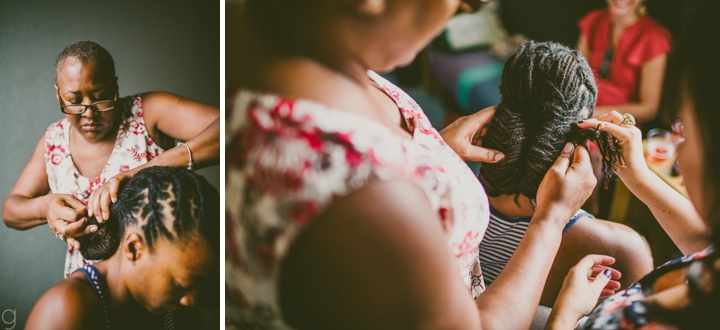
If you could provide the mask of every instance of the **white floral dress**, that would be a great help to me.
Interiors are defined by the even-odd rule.
[[[146,163],[164,151],[161,147],[154,143],[148,134],[143,117],[141,95],[122,97],[117,102],[118,108],[112,111],[124,111],[114,148],[109,159],[99,176],[94,178],[87,178],[81,175],[73,162],[69,145],[70,132],[72,128],[67,118],[62,119],[48,127],[45,134],[45,160],[50,192],[54,194],[71,194],[86,204],[92,192],[114,176],[118,174]],[[68,244],[64,273],[65,278],[75,270],[93,262],[84,260],[79,252]]]
[[[417,182],[424,188],[432,207],[442,217],[453,217],[454,225],[448,244],[458,263],[458,272],[474,298],[485,290],[477,250],[489,221],[488,200],[478,179],[456,153],[444,142],[415,101],[401,90],[372,71],[369,76],[395,101],[413,135],[412,139],[403,139],[381,124],[360,115],[329,108],[319,103],[242,90],[228,93],[226,135],[226,321],[228,328],[249,329],[282,329],[288,327],[283,322],[277,299],[277,280],[280,264],[297,234],[338,196],[344,196],[374,181],[401,178]]]

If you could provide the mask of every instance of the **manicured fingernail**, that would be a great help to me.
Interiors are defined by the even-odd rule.
[[[111,197],[111,201],[114,203],[118,202],[117,201],[115,197]]]
[[[610,278],[612,274],[611,270],[610,269],[606,269],[603,273],[606,277]]]
[[[92,209],[90,205],[88,205],[88,216],[93,216],[93,214]]]
[[[106,212],[102,212],[103,219],[106,220],[108,219]]]
[[[494,159],[495,161],[499,161],[505,158],[505,155],[503,154],[497,154],[494,157]]]
[[[96,226],[89,226],[88,229],[91,233],[93,233],[97,231],[98,227]]]
[[[569,142],[564,146],[563,151],[563,152],[568,153],[572,152],[574,146],[573,143]]]
[[[580,120],[576,123],[581,124],[585,123],[584,122],[584,120]]]
[[[95,218],[98,223],[102,223],[104,220],[101,218],[96,216]]]

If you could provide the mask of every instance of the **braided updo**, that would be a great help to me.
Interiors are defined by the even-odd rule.
[[[589,139],[597,145],[603,155],[605,169],[609,180],[613,170],[624,164],[617,147],[609,134],[593,129],[579,129],[575,123],[578,119],[592,116],[597,96],[597,90],[592,72],[586,60],[579,52],[553,42],[538,43],[531,41],[521,47],[505,64],[500,87],[501,101],[498,105],[493,119],[483,140],[483,147],[499,150],[505,154],[505,158],[497,163],[482,164],[479,177],[489,196],[522,194],[532,200],[536,198],[537,190],[545,174],[557,158],[568,141],[581,143]]]
[[[163,167],[155,166],[141,170],[119,189],[117,202],[110,205],[110,219],[101,224],[97,232],[76,238],[81,244],[80,252],[85,259],[94,260],[107,259],[115,253],[124,235],[126,227],[136,226],[141,229],[148,249],[152,251],[158,240],[163,239],[172,242],[178,241],[182,244],[193,237],[199,237],[212,246],[213,250],[219,252],[220,218],[219,194],[203,177],[184,168]],[[93,216],[89,224],[97,224]]]

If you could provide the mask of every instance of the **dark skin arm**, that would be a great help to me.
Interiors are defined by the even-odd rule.
[[[153,166],[178,166],[187,167],[189,160],[188,150],[182,145],[174,147],[173,140],[183,141],[192,151],[193,167],[196,169],[219,164],[220,136],[220,114],[218,108],[187,99],[177,95],[165,92],[149,92],[142,95],[143,110],[145,123],[151,138],[162,146],[166,151],[146,164],[117,175],[92,194],[89,200],[89,206],[88,215],[97,217],[100,222],[109,219],[109,207],[111,202],[116,200],[119,187],[122,182],[130,178],[141,169]]]
[[[41,297],[33,308],[28,318],[25,329],[59,330],[64,329],[99,329],[103,327],[104,318],[101,302],[88,283],[83,274],[76,273],[54,286]]]
[[[59,232],[68,238],[68,242],[74,245],[79,244],[72,237],[88,234],[97,229],[94,225],[86,228],[86,208],[84,204],[72,195],[60,194],[48,194],[49,189],[44,158],[45,146],[44,135],[40,139],[29,161],[3,204],[2,215],[4,223],[9,227],[20,230],[24,230],[47,223],[52,233]]]
[[[449,250],[439,221],[430,207],[427,199],[420,187],[404,182],[383,182],[370,185],[351,195],[337,201],[302,233],[287,256],[280,282],[281,305],[287,321],[293,326],[302,329],[334,328],[345,329],[475,329],[480,328],[480,320],[468,289],[457,274],[457,266]]]

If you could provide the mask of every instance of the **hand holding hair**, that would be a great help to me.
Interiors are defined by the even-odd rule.
[[[67,243],[79,249],[81,244],[73,238],[93,233],[98,230],[97,226],[88,226],[87,215],[86,216],[87,208],[80,200],[71,195],[61,194],[50,194],[45,197],[45,217],[47,220],[48,226],[52,234],[59,238],[63,237]]]
[[[495,106],[484,109],[472,115],[462,117],[453,122],[440,132],[441,135],[447,144],[465,161],[469,161],[489,163],[495,163],[503,159],[506,155],[496,150],[481,147],[483,138],[487,130],[487,126],[491,121],[495,113]]]

